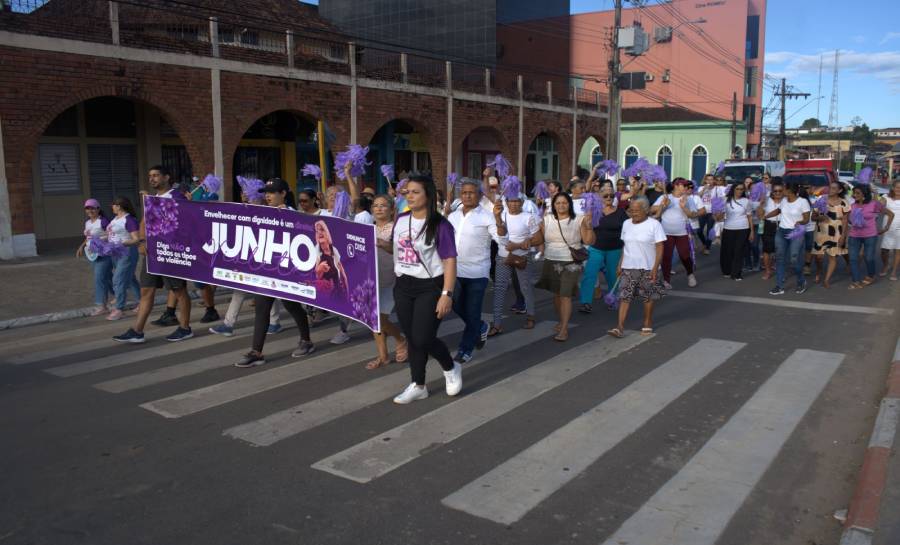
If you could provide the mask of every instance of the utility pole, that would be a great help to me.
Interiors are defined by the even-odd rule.
[[[810,97],[809,93],[805,93],[787,92],[786,79],[782,77],[780,92],[774,95],[781,97],[780,124],[780,138],[778,159],[783,162],[785,158],[786,136],[786,99],[789,98]]]
[[[731,135],[731,142],[730,155],[733,159],[737,143],[736,140],[736,127],[737,101],[737,97],[736,92],[733,93],[732,110]]]
[[[609,81],[608,85],[609,95],[607,139],[607,159],[619,161],[618,153],[621,118],[621,105],[619,83],[620,57],[618,43],[619,28],[621,24],[623,0],[615,0],[615,12],[611,48],[611,59],[609,63]]]

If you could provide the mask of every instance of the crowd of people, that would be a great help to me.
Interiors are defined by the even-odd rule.
[[[566,188],[560,182],[538,182],[531,197],[525,194],[523,185],[500,156],[477,180],[450,175],[446,184],[438,184],[428,175],[412,174],[398,182],[389,167],[381,170],[389,178],[389,191],[383,195],[361,185],[350,164],[344,165],[342,183],[322,193],[304,188],[296,199],[288,184],[277,177],[267,181],[239,178],[242,202],[375,225],[381,333],[374,333],[374,358],[365,365],[371,370],[393,363],[408,363],[412,382],[393,400],[400,405],[426,398],[426,361],[434,357],[444,372],[447,395],[456,395],[462,389],[462,369],[491,338],[504,333],[504,311],[524,316],[524,330],[536,327],[535,288],[551,293],[556,321],[553,341],[567,342],[572,312],[591,313],[598,300],[617,315],[608,335],[625,337],[627,316],[633,301],[642,304],[643,317],[639,334],[652,335],[654,306],[673,286],[679,262],[689,288],[697,287],[697,259],[719,245],[721,275],[739,283],[747,272],[760,271],[762,280],[775,279],[770,295],[783,295],[789,269],[793,270],[796,294],[806,292],[808,275],[824,288],[831,288],[840,256],[850,270],[849,290],[863,289],[882,277],[897,280],[900,249],[900,182],[894,182],[887,194],[879,197],[868,183],[854,184],[850,190],[836,181],[826,188],[799,187],[769,176],[736,180],[709,173],[701,182],[641,173],[618,177],[619,169],[595,169],[586,180],[573,178]],[[129,199],[117,198],[112,204],[113,218],[109,219],[94,198],[85,203],[85,239],[77,254],[93,253],[97,315],[109,310],[108,320],[122,319],[128,292],[139,297],[133,325],[115,341],[141,344],[158,288],[168,289],[167,307],[157,324],[178,326],[166,339],[175,342],[192,337],[188,281],[147,273],[144,229]],[[224,320],[209,331],[231,337],[243,302],[250,298],[255,308],[251,349],[234,365],[248,368],[264,364],[265,337],[280,332],[280,306],[286,309],[297,326],[300,339],[292,357],[304,357],[315,351],[310,328],[327,317],[324,311],[292,301],[234,290]],[[316,241],[324,257],[315,269],[316,279],[335,289],[348,289],[339,256],[332,253],[326,222],[316,222]],[[149,185],[156,197],[205,200],[173,186],[170,171],[158,165],[149,171]],[[454,354],[439,335],[440,322],[452,313],[463,321],[464,327]],[[217,321],[212,286],[198,285],[208,310],[201,321]],[[339,331],[330,341],[336,345],[349,341],[350,320],[338,317]],[[484,297],[492,284],[491,319],[483,319]],[[515,293],[515,303],[507,308],[509,291]]]

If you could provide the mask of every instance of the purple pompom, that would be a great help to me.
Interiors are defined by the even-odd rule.
[[[596,170],[599,176],[603,176],[616,177],[620,169],[620,167],[615,160],[605,160],[597,165]]]
[[[715,174],[718,175],[724,172],[725,162],[726,161],[719,161],[717,165],[715,170]]]
[[[726,202],[724,198],[720,196],[713,196],[710,201],[711,206],[710,208],[710,212],[715,215],[725,213],[725,208]]]
[[[332,212],[332,216],[344,219],[348,219],[350,212],[350,195],[345,191],[338,191],[335,196],[335,200]]]
[[[860,206],[855,206],[851,211],[849,217],[849,222],[851,226],[857,229],[862,229],[866,227],[866,225],[863,208]]]
[[[409,180],[405,178],[397,183],[396,190],[398,192],[405,188]]]
[[[218,193],[222,186],[222,179],[210,173],[206,175],[200,185],[207,193]]]
[[[518,199],[521,192],[521,183],[517,176],[508,176],[503,181],[501,187],[501,193],[504,198],[509,199]]]
[[[454,172],[448,173],[447,180],[448,187],[452,190],[458,190],[462,180],[459,174]]]
[[[358,177],[365,174],[365,167],[370,164],[366,159],[369,149],[356,144],[348,146],[346,151],[337,153],[335,159],[335,168],[337,175],[340,180],[345,180],[345,167],[347,164],[351,165],[350,174],[353,177]]]
[[[261,203],[264,199],[264,195],[262,191],[264,184],[261,180],[253,178],[246,178],[241,176],[237,176],[237,180],[242,192],[245,196],[248,202],[253,203]]]
[[[385,164],[380,167],[381,174],[389,181],[395,179],[395,175],[394,166],[390,164]]]
[[[592,214],[592,227],[596,227],[602,217],[603,213],[602,214],[603,206],[602,201],[594,192],[588,192],[583,195],[582,208],[583,212]]]
[[[618,287],[620,278],[617,278],[612,289],[604,295],[603,299],[606,304],[611,308],[618,308],[619,304]]]
[[[646,177],[649,181],[654,182],[662,182],[664,183],[668,181],[668,176],[664,168],[660,165],[649,165],[645,171],[642,177]]]
[[[828,201],[828,197],[823,196],[815,200],[814,207],[819,214],[827,214],[829,208]]]
[[[539,181],[535,186],[533,191],[534,197],[541,200],[542,202],[549,198],[550,195],[548,186],[545,181]]]
[[[652,165],[643,157],[639,157],[632,165],[624,169],[622,173],[624,177],[643,177],[649,170]]]
[[[764,182],[759,181],[751,185],[750,194],[750,200],[757,202],[763,202],[766,197],[766,187]]]
[[[786,237],[790,240],[795,240],[800,239],[805,237],[806,229],[805,225],[796,225]]]
[[[495,169],[500,179],[504,179],[508,177],[512,167],[509,161],[500,154],[497,154],[493,161],[488,161],[487,166]]]
[[[873,171],[872,167],[865,167],[858,173],[857,177],[857,181],[861,184],[870,184],[872,179]]]
[[[322,172],[320,166],[312,163],[308,163],[303,166],[301,173],[304,176],[311,176],[315,178],[317,182],[321,182]]]

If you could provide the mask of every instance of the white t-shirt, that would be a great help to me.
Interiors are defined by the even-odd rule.
[[[540,230],[540,220],[534,215],[523,211],[515,215],[504,213],[504,220],[507,230],[507,235],[498,242],[498,256],[503,258],[507,257],[509,253],[506,249],[506,242],[520,243],[534,236]],[[516,255],[526,255],[529,250],[521,250],[517,249],[512,252]]]
[[[105,218],[98,216],[96,220],[91,220],[89,219],[85,220],[85,225],[84,234],[86,238],[99,238],[101,239],[106,238],[106,232],[104,228]]]
[[[452,225],[446,220],[442,220],[430,245],[426,245],[425,220],[412,218],[411,213],[407,212],[400,215],[396,220],[392,237],[393,243],[394,272],[398,277],[404,275],[422,279],[434,278],[444,274],[442,260],[457,256]]]
[[[640,223],[636,224],[630,219],[626,220],[623,225],[621,238],[624,242],[622,265],[622,269],[653,270],[656,259],[656,243],[664,242],[667,237],[661,223],[655,219],[649,217]]]
[[[764,208],[764,214],[767,215],[772,212],[779,208],[781,203],[784,202],[784,199],[777,204],[771,197],[766,200]],[[780,220],[780,214],[779,214],[769,218],[765,221],[770,221],[778,223]]]
[[[811,219],[806,225],[806,232],[814,232],[816,227],[816,222]],[[811,205],[814,205],[816,201],[820,198],[829,198],[826,196],[824,197],[811,197],[810,201]]]
[[[803,221],[803,214],[812,212],[808,200],[798,197],[792,204],[785,196],[782,200],[779,206],[781,212],[779,222],[779,227],[785,229],[793,229],[798,221]]]
[[[577,216],[558,221],[552,214],[544,217],[544,238],[545,244],[544,255],[547,260],[562,262],[572,262],[570,248],[579,248],[583,246],[581,238],[580,229],[584,216]]]
[[[454,228],[455,244],[458,253],[457,264],[457,278],[488,278],[490,271],[491,240],[498,240],[496,221],[492,213],[487,213],[481,206],[477,206],[467,213],[463,214],[463,207],[459,208],[446,217]]]
[[[686,225],[689,220],[679,204],[679,199],[669,195],[667,207],[663,211],[659,221],[662,225],[665,233],[671,236],[681,236],[687,234]],[[662,207],[663,200],[667,197],[663,196],[657,199],[653,206],[657,206]],[[686,199],[690,199],[690,196],[685,195],[680,198]],[[687,202],[685,206],[690,206]]]
[[[374,225],[374,217],[368,211],[362,211],[354,215],[353,221],[357,223],[365,224],[370,225]]]
[[[585,198],[575,198],[571,200],[573,204],[573,209],[576,215],[576,216],[584,214]]]
[[[139,227],[137,220],[131,215],[127,213],[121,217],[114,218],[107,226],[108,240],[114,243],[123,243],[131,239],[131,233],[137,231]]]
[[[726,202],[725,208],[725,219],[723,229],[730,230],[740,230],[749,229],[750,225],[747,216],[752,213],[752,208],[750,200],[744,197]]]

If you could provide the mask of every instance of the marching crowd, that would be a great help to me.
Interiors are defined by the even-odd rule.
[[[524,316],[524,330],[536,327],[535,288],[551,292],[556,319],[554,341],[566,343],[572,312],[591,313],[598,300],[618,317],[608,334],[621,339],[632,302],[643,306],[642,335],[652,334],[654,305],[671,289],[679,262],[688,287],[697,287],[696,259],[719,245],[721,275],[741,282],[746,271],[761,271],[762,280],[774,278],[773,297],[784,293],[789,268],[793,270],[796,294],[806,292],[808,275],[824,288],[831,288],[839,260],[845,262],[850,272],[849,290],[862,289],[884,276],[896,281],[900,263],[900,182],[895,181],[886,195],[877,196],[863,173],[851,189],[837,182],[826,188],[798,187],[771,176],[735,180],[711,173],[698,183],[680,177],[668,182],[656,167],[622,169],[607,160],[585,180],[574,177],[566,187],[555,181],[537,183],[530,198],[506,161],[499,155],[479,180],[450,175],[446,184],[438,184],[428,175],[413,174],[397,182],[389,165],[382,167],[391,189],[384,195],[360,186],[357,168],[348,160],[337,171],[344,183],[321,193],[307,188],[295,196],[285,181],[238,178],[242,202],[296,210],[304,214],[330,216],[375,225],[381,333],[374,333],[375,357],[365,367],[372,370],[393,362],[408,363],[412,381],[393,401],[402,404],[426,398],[426,361],[432,356],[444,371],[447,395],[456,395],[462,388],[462,368],[490,338],[504,333],[503,311]],[[85,202],[85,238],[76,255],[88,254],[94,268],[96,313],[121,320],[129,293],[138,299],[133,326],[113,340],[141,344],[158,288],[168,289],[167,309],[154,325],[178,326],[166,339],[174,342],[192,338],[188,281],[147,273],[144,225],[137,220],[133,203],[121,196],[112,202],[112,218],[108,218],[95,198]],[[280,332],[279,309],[285,308],[298,327],[300,341],[292,357],[304,357],[315,351],[310,327],[325,319],[325,311],[288,300],[234,290],[224,319],[209,331],[231,337],[243,303],[249,298],[255,307],[251,350],[234,365],[247,368],[263,364],[266,336]],[[149,171],[149,185],[156,197],[215,201],[222,182],[211,176],[187,191],[174,187],[167,167],[155,166]],[[316,223],[316,242],[324,256],[315,269],[317,279],[347,290],[347,276],[334,253],[325,221]],[[453,312],[466,324],[454,355],[439,334],[440,322]],[[220,321],[214,302],[214,286],[196,285],[207,308],[201,323]],[[330,341],[336,345],[349,341],[350,319],[338,318],[339,331]],[[493,284],[490,321],[482,318],[485,295]],[[303,173],[316,175],[317,168],[307,164]],[[506,307],[510,290],[516,301]]]

